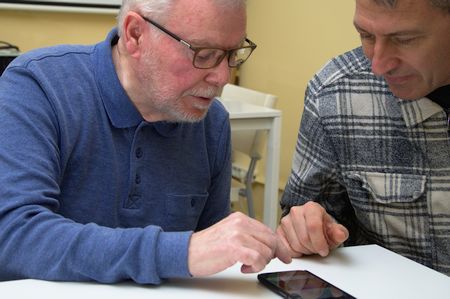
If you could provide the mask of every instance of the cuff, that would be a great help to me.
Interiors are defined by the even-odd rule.
[[[160,278],[170,278],[191,277],[188,267],[188,254],[190,239],[192,232],[161,232],[159,239],[157,251],[157,270]]]

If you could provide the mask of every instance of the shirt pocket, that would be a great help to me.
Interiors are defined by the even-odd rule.
[[[417,175],[393,173],[365,172],[350,172],[347,177],[360,182],[362,188],[368,192],[375,201],[382,204],[399,203],[411,203],[416,201],[424,195],[426,183],[426,175]]]
[[[360,228],[361,238],[370,243],[375,243],[422,263],[429,264],[430,228],[426,185],[428,178],[424,175],[418,175],[395,173],[363,172],[354,172],[350,174],[347,172],[348,183],[353,185],[348,191]]]
[[[165,226],[165,230],[172,231],[195,231],[198,225],[198,222],[206,203],[208,197],[208,193],[201,194],[187,194],[183,195],[177,194],[169,194],[166,201],[167,221]]]

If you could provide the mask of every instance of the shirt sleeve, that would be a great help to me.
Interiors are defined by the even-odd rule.
[[[110,228],[91,223],[83,224],[75,222],[58,214],[61,198],[60,182],[64,179],[64,165],[60,162],[58,122],[53,105],[47,97],[52,91],[44,90],[38,79],[21,67],[14,67],[5,72],[0,81],[0,186],[0,280],[8,280],[24,278],[70,281],[97,281],[107,283],[130,280],[140,283],[159,284],[166,278],[190,276],[187,261],[189,240],[192,232],[163,232],[158,226],[150,226],[143,228]]]
[[[305,98],[305,105],[298,135],[291,173],[281,199],[282,216],[287,215],[291,207],[295,206],[302,205],[309,201],[314,201],[322,205],[331,216],[350,230],[355,229],[352,235],[357,235],[354,213],[349,201],[345,187],[340,179],[340,174],[341,170],[339,165],[338,156],[334,149],[333,142],[328,133],[320,115],[319,105],[319,101],[325,95],[312,93],[308,87]]]

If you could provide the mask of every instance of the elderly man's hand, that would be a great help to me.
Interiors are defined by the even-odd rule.
[[[275,232],[260,222],[241,213],[236,212],[212,226],[206,229],[192,235],[189,248],[189,261],[188,259],[190,273],[194,276],[204,276],[213,274],[222,271],[238,262],[243,264],[241,270],[244,273],[260,272],[275,256],[287,264],[292,260],[288,249]]]
[[[325,210],[322,206],[315,202],[309,202],[301,206],[296,206],[291,208],[289,214],[282,218],[277,233],[288,248],[292,257],[299,257],[303,255],[318,254],[322,256],[327,256],[331,250],[335,248],[344,242],[348,238],[349,234],[348,230],[342,225],[338,224]]]

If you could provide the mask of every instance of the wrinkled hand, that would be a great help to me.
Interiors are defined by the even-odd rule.
[[[275,256],[287,264],[292,260],[288,249],[278,236],[269,228],[260,222],[241,213],[236,212],[212,226],[204,230],[194,233],[191,238],[189,248],[189,256],[188,261],[190,273],[194,276],[204,276],[213,274],[222,271],[238,262],[242,263],[241,272],[246,273],[260,272]]]
[[[327,256],[331,250],[335,248],[344,242],[348,238],[349,234],[348,230],[342,225],[338,224],[325,210],[322,206],[315,202],[309,202],[301,206],[296,206],[291,208],[289,214],[282,218],[279,226],[277,232],[283,242],[289,250],[292,257],[299,257],[303,255],[318,254],[322,256]]]

